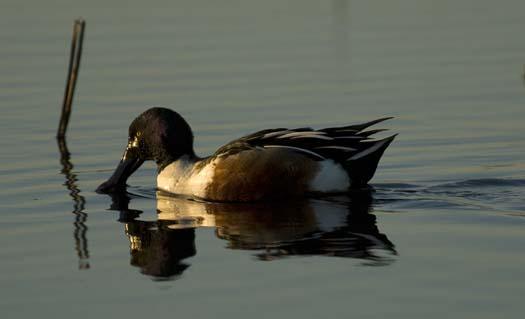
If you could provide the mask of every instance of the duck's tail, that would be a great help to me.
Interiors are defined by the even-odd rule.
[[[363,144],[370,144],[369,146],[342,162],[343,166],[348,173],[351,180],[351,187],[364,187],[373,176],[377,168],[379,162],[384,152],[397,135],[396,134],[381,140],[360,142]]]

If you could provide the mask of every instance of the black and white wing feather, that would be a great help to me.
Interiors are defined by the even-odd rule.
[[[291,129],[283,128],[270,129],[262,130],[233,141],[222,147],[214,154],[218,156],[232,155],[241,151],[257,149],[283,148],[306,155],[317,161],[329,159],[339,162],[349,161],[361,158],[381,149],[385,149],[395,136],[395,135],[382,140],[372,140],[370,137],[374,134],[384,131],[384,129],[364,130],[373,125],[392,118],[393,117],[386,117],[365,123],[360,124],[337,127],[326,128],[317,130],[307,127]]]

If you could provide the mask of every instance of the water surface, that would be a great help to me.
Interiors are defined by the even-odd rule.
[[[525,125],[525,89],[523,78],[525,59],[525,4],[521,1],[241,1],[6,1],[0,11],[0,84],[2,151],[0,173],[0,307],[4,318],[50,317],[165,316],[256,318],[262,317],[317,318],[321,316],[370,318],[403,317],[520,318],[525,289],[520,279],[525,276]],[[230,205],[196,202],[155,193],[153,165],[145,165],[130,181],[129,197],[100,196],[92,191],[111,173],[123,150],[130,121],[149,106],[169,106],[182,114],[194,128],[197,154],[206,155],[233,138],[264,128],[309,126],[320,128],[390,116],[397,117],[381,126],[400,134],[387,151],[372,183],[375,191],[318,199],[261,205]],[[70,156],[61,157],[55,136],[65,79],[72,22],[79,15],[87,20],[85,48],[67,141]]]

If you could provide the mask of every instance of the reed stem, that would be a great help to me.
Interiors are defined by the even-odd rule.
[[[67,80],[66,85],[61,116],[57,133],[57,138],[64,138],[65,136],[72,108],[73,97],[76,85],[82,52],[85,25],[85,21],[82,19],[77,19],[74,23],[69,63]]]

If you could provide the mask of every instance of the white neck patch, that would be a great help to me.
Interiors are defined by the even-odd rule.
[[[205,191],[208,185],[212,182],[215,164],[213,160],[205,166],[198,170],[195,169],[196,162],[187,156],[184,156],[179,159],[166,166],[157,176],[157,188],[170,193],[181,194],[205,198]]]

